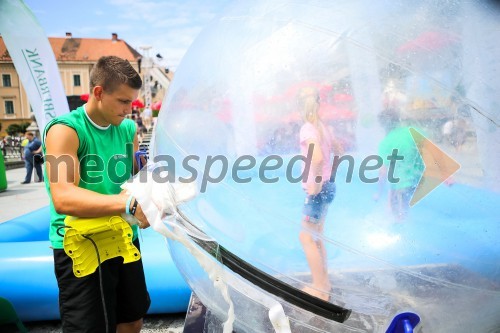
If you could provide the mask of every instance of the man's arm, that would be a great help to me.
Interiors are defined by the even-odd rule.
[[[115,195],[106,195],[98,193],[78,187],[80,180],[79,163],[77,152],[79,145],[79,140],[75,131],[71,128],[64,125],[56,124],[50,128],[47,134],[45,142],[46,148],[46,168],[54,206],[57,213],[78,217],[98,217],[110,215],[118,215],[125,212],[125,206],[127,201],[128,195],[122,193]]]
[[[138,130],[139,130],[136,125],[136,132],[134,136],[134,140],[133,145],[134,145],[133,166],[133,173],[134,175],[138,173],[140,171],[139,166],[135,158],[135,154],[139,149]],[[150,226],[149,221],[147,221],[147,218],[142,210],[142,208],[140,204],[138,204],[135,215],[134,216],[141,222],[140,227],[141,228],[146,228]]]
[[[133,173],[134,175],[138,173],[140,171],[135,156],[135,151],[136,153],[139,149],[138,130],[138,129],[136,125],[136,130],[134,135],[133,148],[134,146],[133,151],[134,153],[132,158],[133,160]]]
[[[36,151],[34,148],[33,150],[33,154],[40,154],[42,151],[42,145],[41,141],[40,141],[37,139],[36,138],[37,142],[37,147]]]

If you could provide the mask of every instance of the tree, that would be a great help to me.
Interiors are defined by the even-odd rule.
[[[30,123],[26,122],[25,123],[19,124],[12,124],[7,127],[6,131],[10,136],[14,136],[19,133],[23,133],[25,132],[27,127],[29,127]]]
[[[27,128],[31,125],[29,122],[25,122],[21,124],[22,133],[25,133]]]

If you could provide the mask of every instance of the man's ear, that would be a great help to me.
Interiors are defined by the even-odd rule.
[[[103,93],[103,87],[101,86],[95,86],[93,89],[93,94],[97,101],[101,101]]]

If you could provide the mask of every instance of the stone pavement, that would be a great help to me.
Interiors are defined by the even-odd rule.
[[[8,187],[6,191],[0,193],[0,223],[4,222],[16,217],[46,206],[49,204],[48,196],[43,182],[40,183],[20,184],[24,179],[26,174],[26,169],[24,167],[20,168],[10,169],[6,171]]]
[[[17,217],[48,205],[49,201],[45,188],[45,183],[41,183],[19,184],[24,180],[25,174],[25,167],[10,169],[6,171],[8,186],[7,190],[0,193],[0,223],[5,222]],[[161,332],[170,333],[183,333],[185,313],[178,314],[165,314],[146,316],[144,326],[142,332],[149,333],[157,333]],[[25,324],[29,331],[35,333],[51,333],[62,332],[60,321],[49,321],[47,322],[29,322]],[[0,331],[5,333],[12,332],[17,332],[14,326],[1,326]]]

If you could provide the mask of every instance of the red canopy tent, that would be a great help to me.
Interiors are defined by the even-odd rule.
[[[320,104],[319,114],[322,120],[326,121],[347,120],[351,120],[355,119],[355,113],[348,108],[330,104]]]
[[[145,106],[143,102],[141,100],[137,99],[133,101],[132,104],[133,107],[142,108]]]
[[[87,93],[80,95],[80,99],[83,101],[87,102],[89,98],[89,94]]]
[[[162,105],[162,102],[160,101],[158,101],[156,102],[151,105],[151,109],[154,110],[160,110]]]
[[[407,42],[399,46],[397,50],[398,53],[403,53],[405,54],[425,51],[429,52],[441,50],[456,43],[459,39],[458,37],[444,32],[434,31],[426,31],[421,34],[414,39]]]

